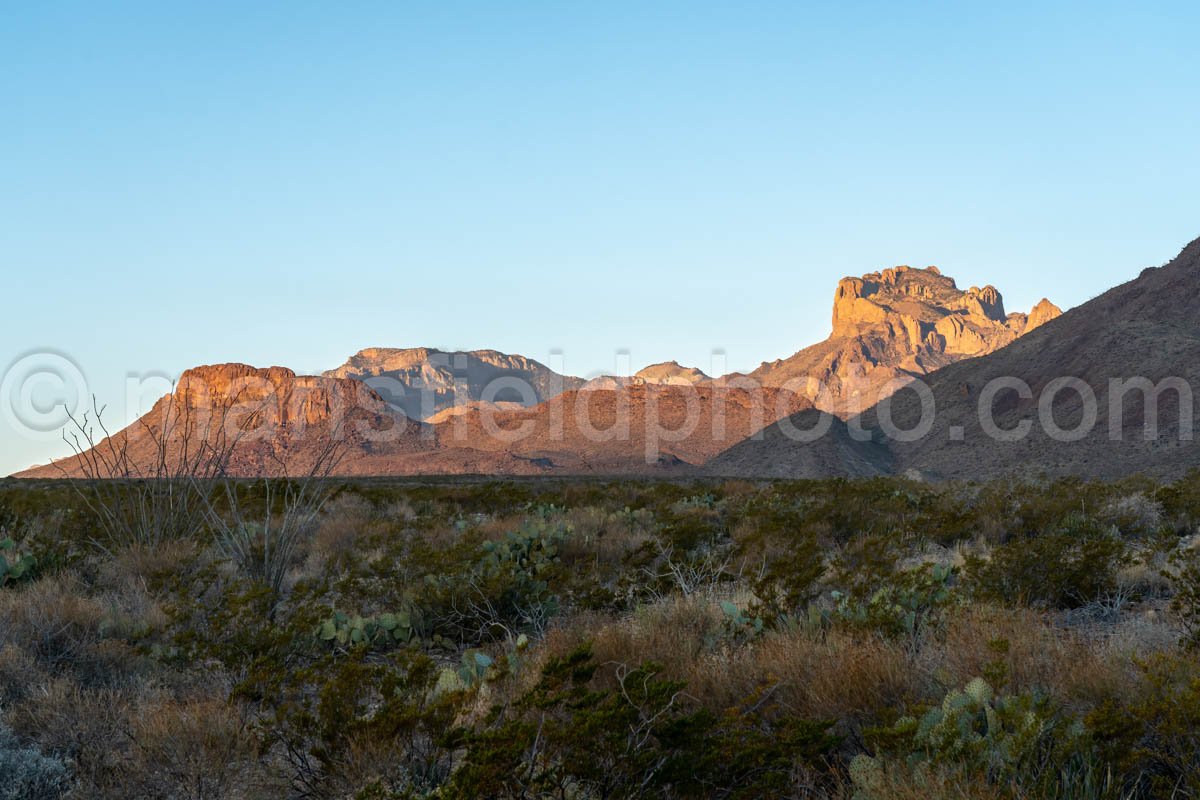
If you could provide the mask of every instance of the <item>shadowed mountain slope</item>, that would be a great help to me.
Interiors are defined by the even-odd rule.
[[[1111,478],[1141,473],[1173,478],[1200,464],[1200,451],[1189,437],[1196,420],[1189,394],[1200,376],[1200,245],[1197,239],[1166,266],[1144,270],[1140,276],[1036,328],[996,352],[944,367],[925,378],[933,404],[928,433],[912,441],[899,441],[882,434],[889,416],[898,431],[916,431],[922,418],[922,401],[911,388],[901,390],[888,402],[867,410],[859,421],[890,454],[892,471],[916,470],[930,477],[981,479],[1004,474],[1043,474]],[[764,441],[741,443],[715,459],[709,467],[718,473],[736,466],[742,474],[778,475],[807,446],[769,432]],[[1110,381],[1141,378],[1164,388],[1147,407],[1142,391],[1111,392]],[[1017,387],[984,393],[993,380],[1012,377],[1030,386],[1028,397]],[[985,431],[980,408],[1002,433],[998,437]],[[1088,425],[1088,405],[1083,398],[1094,394],[1095,422]],[[1084,385],[1082,392],[1057,386],[1072,378]],[[1183,382],[1184,394],[1166,385],[1163,380]],[[1024,436],[1009,435],[1027,422],[1031,430]],[[1054,434],[1054,425],[1071,433],[1066,437]],[[1147,439],[1156,416],[1157,435]]]

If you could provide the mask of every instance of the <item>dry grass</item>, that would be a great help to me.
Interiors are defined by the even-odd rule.
[[[645,660],[662,664],[675,674],[681,674],[700,657],[712,649],[720,638],[723,622],[722,612],[715,602],[707,598],[674,596],[661,602],[642,607],[633,614],[596,632],[593,642],[593,649],[598,661],[636,665]]]
[[[97,584],[119,591],[142,590],[190,570],[201,554],[201,547],[195,542],[180,540],[170,540],[154,548],[147,548],[139,545],[121,550],[114,554],[113,558],[102,565],[97,576]]]
[[[585,640],[591,639],[595,658],[602,663],[638,664],[650,660],[663,666],[665,676],[688,681],[688,693],[713,710],[731,709],[765,687],[773,687],[773,697],[794,713],[813,719],[860,719],[919,699],[923,685],[909,654],[902,645],[875,636],[857,637],[835,631],[816,636],[801,630],[769,634],[749,644],[734,645],[726,633],[726,620],[716,600],[695,596],[687,598],[673,597],[645,607],[617,621],[579,618],[549,633],[543,649],[560,655]]]
[[[1037,688],[1050,691],[1064,700],[1087,702],[1115,696],[1128,679],[1129,663],[1090,645],[1086,639],[1051,623],[1047,614],[1025,609],[1003,609],[984,606],[966,607],[948,620],[943,638],[938,646],[924,646],[921,652],[922,671],[942,685],[941,690],[963,685],[974,678],[993,673],[1000,667],[1010,689],[1016,692]]]
[[[10,644],[20,647],[34,655],[43,667],[53,670],[68,668],[87,658],[92,648],[100,639],[100,629],[106,613],[105,607],[99,600],[86,596],[86,589],[70,574],[62,574],[0,593],[0,647]]]
[[[370,530],[377,518],[372,505],[357,494],[341,494],[329,502],[325,507],[307,548],[308,565],[304,572],[316,573],[327,564],[335,569],[346,565],[356,552],[361,552],[361,540]]]
[[[871,636],[859,637],[831,631],[827,636],[813,636],[798,632],[769,637],[751,650],[753,667],[761,676],[760,681],[780,680],[780,697],[790,709],[808,718],[858,720],[871,716],[888,715],[888,710],[900,708],[918,699],[923,685],[904,647],[895,642]]]
[[[1004,798],[1013,800],[1013,795],[987,783],[983,776],[966,774],[954,769],[907,768],[896,764],[889,764],[877,773],[868,790],[854,786],[847,781],[837,796],[838,800],[1000,800]]]
[[[584,507],[568,511],[562,519],[572,530],[572,535],[562,546],[562,557],[566,563],[585,563],[618,564],[625,554],[636,550],[651,540],[650,526],[642,514],[618,515],[604,508]]]

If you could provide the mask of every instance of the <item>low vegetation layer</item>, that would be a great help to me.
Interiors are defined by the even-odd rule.
[[[0,483],[0,797],[9,798],[815,798],[1187,798],[1200,796],[1200,598],[1200,475],[1174,483],[1008,482],[928,485],[900,480],[785,482],[362,482],[321,486],[172,486],[173,491],[203,492],[204,523],[148,540],[145,513],[179,507],[141,486],[95,492],[82,483]],[[98,503],[120,512],[96,519]]]

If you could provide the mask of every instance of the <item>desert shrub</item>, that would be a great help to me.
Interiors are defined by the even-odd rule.
[[[34,748],[21,746],[9,726],[0,721],[0,800],[53,800],[63,796],[69,787],[69,771],[61,760],[46,756]]]
[[[989,559],[970,557],[967,562],[967,581],[977,597],[1004,603],[1024,603],[1035,607],[1072,608],[1079,607],[1117,589],[1117,572],[1128,560],[1128,547],[1119,537],[1084,518],[1076,517],[1053,533],[1014,540],[993,550]]]
[[[925,628],[935,621],[952,599],[951,581],[954,577],[954,569],[941,565],[929,565],[897,573],[864,597],[835,592],[836,605],[832,617],[835,622],[854,628],[878,631],[886,635],[914,637],[924,632]]]
[[[857,597],[867,597],[879,589],[894,583],[901,568],[901,562],[908,551],[900,535],[893,533],[863,534],[852,539],[837,550],[831,565],[832,583],[841,594]]]
[[[532,518],[526,525],[497,541],[483,542],[473,563],[464,565],[451,564],[451,571],[426,576],[424,586],[412,597],[419,605],[422,617],[429,621],[430,632],[455,641],[482,642],[502,638],[514,638],[520,632],[540,634],[559,609],[560,599],[551,589],[562,569],[557,550],[570,533],[565,527]]]
[[[62,513],[61,549],[51,536],[13,537],[47,566],[39,575],[0,589],[0,704],[20,740],[70,766],[74,797],[299,797],[374,800],[437,796],[849,797],[878,798],[1187,797],[1196,793],[1194,656],[1175,648],[1178,627],[1144,591],[1100,625],[1075,625],[1091,612],[1050,610],[1105,599],[1115,573],[1127,588],[1169,564],[1153,599],[1172,590],[1186,624],[1200,584],[1175,533],[1191,525],[1187,482],[1159,489],[1147,483],[1021,482],[922,484],[897,479],[744,483],[620,481],[439,481],[345,481],[292,554],[278,595],[264,574],[227,558],[208,536],[105,551],[85,545],[96,533],[72,492],[53,485],[0,485],[0,525]],[[996,691],[988,703],[954,713],[920,742],[897,718],[943,708],[947,686],[964,686],[979,675]],[[266,512],[262,489],[246,484],[237,500],[252,521]],[[1027,755],[1011,760],[1028,737],[1023,714],[1046,731]],[[858,760],[858,787],[839,786],[852,757],[866,748],[875,761]],[[1136,659],[1139,631],[1148,631],[1165,656]],[[1129,559],[1115,529],[1136,539],[1137,569],[1119,572]],[[948,731],[965,726],[985,743],[959,747]],[[962,561],[933,542],[995,556]],[[1004,721],[989,739],[988,713]]]
[[[421,654],[403,652],[382,663],[363,660],[361,651],[348,657],[329,657],[283,676],[279,688],[280,703],[263,719],[260,729],[264,747],[286,762],[288,779],[295,793],[308,797],[348,797],[369,786],[384,796],[421,796],[445,782],[454,761],[446,738],[459,711],[460,694],[436,692],[439,670],[434,662]]]
[[[1200,550],[1181,548],[1171,554],[1169,568],[1163,570],[1163,574],[1170,582],[1172,591],[1171,608],[1180,618],[1184,626],[1185,642],[1190,648],[1200,648]]]
[[[634,606],[640,601],[669,589],[667,580],[656,577],[664,560],[659,540],[654,535],[657,527],[653,515],[645,509],[634,511],[626,508],[614,511],[590,506],[570,511],[562,520],[573,532],[561,542],[559,552],[563,568],[560,576],[564,598],[578,608],[621,612]]]
[[[771,622],[798,612],[819,594],[818,582],[825,571],[825,558],[817,531],[811,524],[805,503],[784,501],[778,498],[753,498],[742,510],[742,518],[735,530],[736,552],[743,570],[751,574],[750,587],[755,599],[752,610],[755,615]]]
[[[181,701],[167,696],[149,695],[138,700],[127,723],[129,737],[132,741],[131,756],[120,775],[126,796],[164,797],[184,797],[196,800],[254,796],[255,792],[270,793],[271,786],[262,785],[263,778],[255,762],[256,749],[249,722],[238,704],[226,702],[224,697],[214,696],[190,698]]]
[[[1180,535],[1189,535],[1195,533],[1200,521],[1200,469],[1192,469],[1186,476],[1174,482],[1157,487],[1153,493],[1153,498],[1162,508],[1163,522]]]
[[[345,569],[362,556],[360,548],[361,542],[380,525],[374,507],[358,494],[344,492],[328,502],[322,510],[311,541],[308,545],[310,561],[324,569],[331,570]],[[388,512],[404,516],[403,506]]]
[[[1116,497],[1107,502],[1098,515],[1099,519],[1116,527],[1123,535],[1144,537],[1153,536],[1161,530],[1164,522],[1164,506],[1149,493],[1135,492]]]
[[[658,666],[647,662],[636,668],[617,665],[612,676],[615,687],[606,689],[595,686],[598,667],[587,645],[546,663],[537,686],[510,707],[493,710],[493,720],[482,730],[461,730],[459,743],[467,749],[463,764],[453,776],[448,797],[489,797],[568,796],[582,798],[675,796],[754,797],[781,792],[799,771],[816,765],[837,741],[826,733],[829,723],[804,721],[784,716],[770,721],[765,701],[748,703],[760,713],[752,718],[736,709],[718,717],[695,705],[685,693],[686,683],[660,678]]]
[[[1200,676],[1195,659],[1174,654],[1160,654],[1137,663],[1137,680],[1131,683],[1123,694],[1096,705],[1084,718],[1102,756],[1111,765],[1124,797],[1173,798],[1200,796]]]

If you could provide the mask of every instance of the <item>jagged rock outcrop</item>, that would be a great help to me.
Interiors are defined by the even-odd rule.
[[[478,402],[532,406],[565,391],[578,388],[584,383],[581,379],[562,375],[535,360],[491,350],[445,351],[428,348],[367,348],[352,356],[341,366],[323,374],[328,377],[350,378],[365,382],[381,395],[388,404],[413,419],[428,420],[450,407]]]
[[[1028,316],[1024,331],[1026,333],[1039,327],[1043,324],[1062,315],[1063,311],[1047,299],[1043,298],[1031,311]]]
[[[826,341],[800,351],[789,358],[763,364],[747,376],[725,376],[720,382],[732,382],[747,378],[767,386],[788,386],[811,397],[818,407],[844,417],[868,407],[896,389],[902,383],[962,359],[993,352],[1061,312],[1046,300],[1036,306],[1032,315],[1006,313],[1001,293],[993,286],[963,290],[935,267],[921,269],[899,266],[857,277],[842,278],[835,291],[831,335]]]

